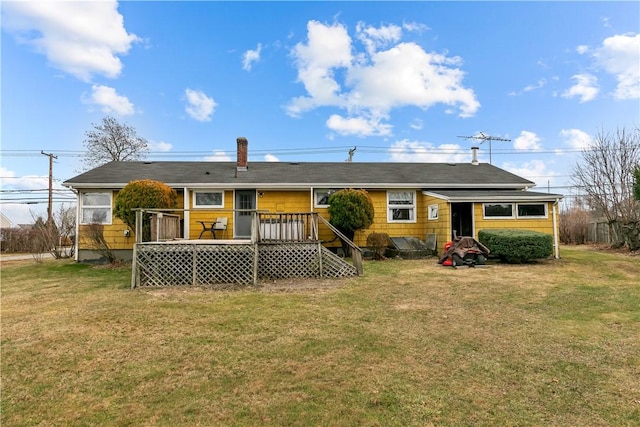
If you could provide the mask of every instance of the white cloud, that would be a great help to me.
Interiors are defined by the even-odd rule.
[[[123,16],[117,11],[117,1],[83,1],[79,2],[45,1],[18,1],[14,2],[3,2],[3,27],[15,36],[18,41],[29,45],[46,57],[51,66],[68,73],[84,81],[89,81],[96,74],[111,78],[119,77],[123,66],[119,56],[126,54],[133,43],[140,40],[136,35],[128,33],[124,26]]]
[[[99,106],[104,113],[109,114],[114,113],[121,116],[131,115],[134,114],[134,106],[126,96],[119,95],[114,88],[101,85],[92,85],[92,91],[90,97],[83,96],[83,102],[89,104]]]
[[[589,74],[578,74],[571,77],[576,83],[562,94],[562,97],[567,98],[580,97],[580,103],[587,102],[593,100],[599,92],[597,81],[597,77]]]
[[[392,126],[388,124],[382,124],[378,118],[353,117],[345,118],[336,114],[330,116],[326,123],[328,128],[342,135],[371,136],[387,136],[391,135]]]
[[[640,98],[640,34],[626,34],[624,35],[616,35],[605,39],[600,47],[595,50],[594,57],[599,65],[608,73],[616,77],[618,83],[614,95],[618,99],[636,99]]]
[[[256,50],[248,50],[244,53],[243,58],[243,70],[250,71],[254,62],[256,62],[260,60],[261,51],[263,46],[259,43]]]
[[[540,79],[536,84],[527,86],[522,90],[525,92],[529,92],[534,90],[539,89],[545,86],[546,84],[546,80],[544,79]]]
[[[454,66],[461,64],[460,58],[428,53],[415,43],[401,43],[386,51],[377,52],[371,59],[371,65],[355,65],[350,71],[346,81],[353,87],[349,97],[349,104],[355,108],[361,108],[377,111],[386,112],[395,107],[416,106],[425,109],[439,103],[449,106],[459,105],[461,118],[474,115],[480,105],[476,99],[474,92],[461,86],[461,81],[464,73]]]
[[[589,47],[586,45],[580,45],[576,48],[576,52],[580,54],[584,54],[588,52],[589,51]]]
[[[292,99],[287,106],[287,113],[295,117],[319,107],[335,107],[347,111],[346,118],[333,114],[326,123],[342,134],[355,135],[361,129],[360,135],[389,135],[392,126],[381,122],[389,119],[391,109],[412,106],[425,109],[442,103],[449,108],[458,107],[460,117],[472,117],[480,106],[473,91],[461,85],[465,73],[460,70],[461,58],[427,52],[415,43],[401,43],[402,28],[394,25],[374,27],[359,23],[356,29],[356,35],[365,45],[365,51],[357,52],[345,26],[339,24],[327,25],[311,20],[307,27],[307,41],[296,45],[292,52],[298,72],[298,81],[304,84],[306,95]]]
[[[590,135],[583,131],[578,129],[562,129],[560,133],[561,137],[564,138],[565,144],[575,149],[585,149],[591,146],[593,141]]]
[[[514,140],[513,145],[514,149],[519,150],[538,150],[541,148],[540,139],[535,133],[527,131],[521,131],[521,134]]]
[[[548,185],[554,186],[554,180],[561,175],[559,173],[548,169],[549,163],[541,160],[534,160],[518,164],[507,162],[500,167],[514,174],[534,182],[539,187],[545,187]]]
[[[264,161],[269,162],[279,162],[280,160],[279,158],[274,155],[270,154],[266,154],[264,157]]]
[[[399,41],[402,35],[402,28],[396,25],[381,26],[381,27],[366,26],[364,22],[359,22],[356,26],[356,33],[359,40],[364,44],[367,51],[370,55],[375,53],[379,49],[387,46],[392,43]]]
[[[198,121],[211,121],[211,117],[214,112],[216,105],[217,105],[213,98],[207,96],[204,92],[187,88],[185,91],[187,102],[185,109],[189,116]]]
[[[308,34],[308,44],[298,43],[294,48],[292,53],[295,59],[298,70],[298,81],[303,83],[309,96],[296,98],[291,102],[288,108],[288,113],[293,116],[297,116],[318,106],[329,105],[340,105],[344,104],[339,95],[340,86],[334,78],[334,68],[347,68],[352,62],[351,49],[351,40],[344,26],[338,24],[328,27],[316,21],[309,21],[307,26]]]
[[[412,129],[417,130],[421,130],[423,127],[423,120],[419,119],[415,119],[411,121],[409,125]]]
[[[403,22],[402,28],[407,31],[412,32],[416,32],[421,33],[430,29],[429,27],[423,24],[415,22]]]
[[[41,176],[31,175],[20,177],[16,177],[16,173],[4,167],[0,167],[0,177],[2,177],[2,189],[30,190],[48,188],[48,176]]]
[[[150,151],[163,152],[167,152],[171,150],[172,148],[172,144],[161,141],[152,141],[148,143]]]
[[[411,141],[407,139],[403,139],[392,144],[389,149],[391,160],[395,162],[401,162],[446,163],[450,162],[457,163],[471,162],[471,152],[464,154],[460,153],[463,149],[457,144],[444,144],[434,147],[431,143],[420,141]]]
[[[208,156],[204,158],[205,161],[218,162],[225,162],[232,161],[232,159],[226,152],[222,151],[214,151],[214,153],[212,156]]]
[[[516,96],[539,89],[543,88],[547,83],[546,79],[541,79],[535,84],[533,84],[525,86],[520,92],[510,92],[509,95],[512,96]]]

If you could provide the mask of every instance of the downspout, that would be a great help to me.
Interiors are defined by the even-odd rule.
[[[553,227],[554,241],[555,254],[555,258],[558,259],[560,258],[559,253],[559,240],[557,222],[557,207],[560,199],[556,199],[556,200],[552,206]]]
[[[80,197],[80,193],[78,190],[76,193],[77,201],[76,212],[75,235],[75,249],[74,258],[75,262],[79,262],[79,247],[80,241],[79,237],[80,217],[80,205],[81,201]]]

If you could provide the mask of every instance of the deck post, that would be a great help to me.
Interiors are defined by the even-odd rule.
[[[136,216],[135,231],[136,237],[135,235],[136,240],[135,243],[140,243],[142,242],[143,216],[143,211],[141,210],[136,210]]]
[[[320,278],[323,278],[323,271],[322,252],[322,246],[321,242],[318,242],[317,245],[318,260],[319,268],[319,274]]]
[[[257,242],[253,244],[254,249],[253,266],[253,286],[257,286],[258,282],[259,257],[259,245]]]
[[[197,285],[197,245],[193,244],[191,245],[192,249],[192,285],[195,286]]]
[[[357,273],[359,276],[363,276],[363,261],[361,249],[357,248],[358,249],[352,248],[351,252],[353,263],[356,268]]]
[[[253,286],[257,286],[258,282],[259,255],[259,218],[259,214],[255,211],[251,211],[252,219],[251,223],[252,225],[251,232],[251,241],[253,248],[253,265],[252,278]]]
[[[139,275],[137,263],[137,243],[134,243],[133,249],[132,262],[131,288],[132,289],[136,288],[139,281]]]

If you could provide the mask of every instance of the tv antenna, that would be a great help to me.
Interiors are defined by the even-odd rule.
[[[487,135],[483,132],[481,132],[477,134],[472,136],[458,136],[459,138],[479,140],[481,141],[480,144],[484,143],[485,141],[489,141],[490,164],[492,164],[492,157],[491,142],[494,141],[511,141],[511,139],[509,139],[497,137]]]
[[[344,161],[346,162],[352,162],[353,156],[357,148],[358,147],[353,147],[355,148],[350,149],[348,153],[349,158]]]

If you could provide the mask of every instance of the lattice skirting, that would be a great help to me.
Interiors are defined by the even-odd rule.
[[[205,285],[227,284],[248,285],[257,284],[258,279],[272,279],[326,277],[335,278],[357,276],[356,268],[317,243],[239,244],[218,244],[214,245],[200,244],[136,244],[132,275],[132,287],[156,286]]]
[[[277,244],[259,244],[258,257],[258,278],[265,279],[301,278],[326,277],[335,278],[356,276],[357,272],[354,266],[346,262],[318,243],[281,243]]]

